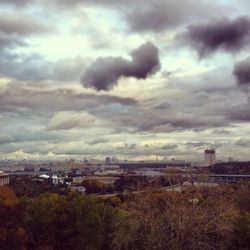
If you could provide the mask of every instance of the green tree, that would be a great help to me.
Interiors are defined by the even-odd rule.
[[[111,244],[114,228],[114,223],[116,216],[115,210],[110,206],[103,204],[97,197],[89,196],[83,196],[76,193],[72,193],[67,196],[65,196],[54,194],[46,194],[34,199],[25,200],[25,223],[27,231],[29,231],[31,235],[31,239],[29,246],[30,249],[38,249],[42,247],[50,247],[53,249],[78,249],[90,250],[99,249],[109,249]]]

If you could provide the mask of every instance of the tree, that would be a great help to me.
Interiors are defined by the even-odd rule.
[[[114,241],[114,245],[116,249],[170,249],[226,249],[228,245],[232,240],[232,236],[234,228],[234,222],[238,217],[238,213],[232,202],[226,198],[222,197],[215,197],[211,196],[204,198],[201,191],[191,190],[185,193],[150,191],[139,196],[132,202],[128,206],[132,213],[121,220],[119,228]]]
[[[16,196],[14,192],[4,185],[3,187],[0,187],[0,222],[1,220],[0,229],[0,250],[18,249],[16,250],[21,249],[25,246],[28,236],[24,228],[22,223],[23,211],[23,207],[20,205],[19,200]]]
[[[89,196],[83,196],[76,193],[72,193],[67,196],[65,196],[54,194],[46,194],[34,199],[25,199],[25,223],[27,231],[31,233],[31,240],[28,246],[32,249],[37,249],[43,247],[49,247],[62,250],[67,249],[87,250],[96,249],[109,249],[111,244],[114,227],[114,222],[116,218],[116,212],[112,207],[104,204],[97,197]]]

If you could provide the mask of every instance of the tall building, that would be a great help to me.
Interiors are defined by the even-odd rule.
[[[209,166],[214,164],[216,160],[216,154],[214,149],[205,149],[204,152],[204,162],[206,166]]]
[[[106,165],[111,164],[111,158],[110,157],[106,157],[105,162]]]
[[[3,172],[1,170],[0,173],[0,186],[7,185],[9,184],[9,176]]]

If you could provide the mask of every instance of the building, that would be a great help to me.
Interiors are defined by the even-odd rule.
[[[106,157],[105,162],[106,166],[107,165],[111,164],[111,158],[110,157]]]
[[[204,152],[204,162],[205,166],[210,166],[214,164],[216,160],[216,154],[214,149],[205,149]]]
[[[63,177],[59,177],[56,175],[54,175],[50,178],[52,178],[52,183],[55,185],[63,184],[64,182],[64,181]]]
[[[8,185],[9,183],[9,176],[5,173],[1,171],[0,172],[0,186]]]

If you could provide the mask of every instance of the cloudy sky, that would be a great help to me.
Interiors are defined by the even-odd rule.
[[[244,160],[249,159],[250,139],[250,91],[250,2],[245,0],[68,0],[0,0],[0,159],[33,159],[98,158],[102,159],[107,156],[114,156],[120,159],[143,159],[170,158],[193,160],[201,160],[204,148],[215,147],[219,158],[226,159],[230,156]]]

